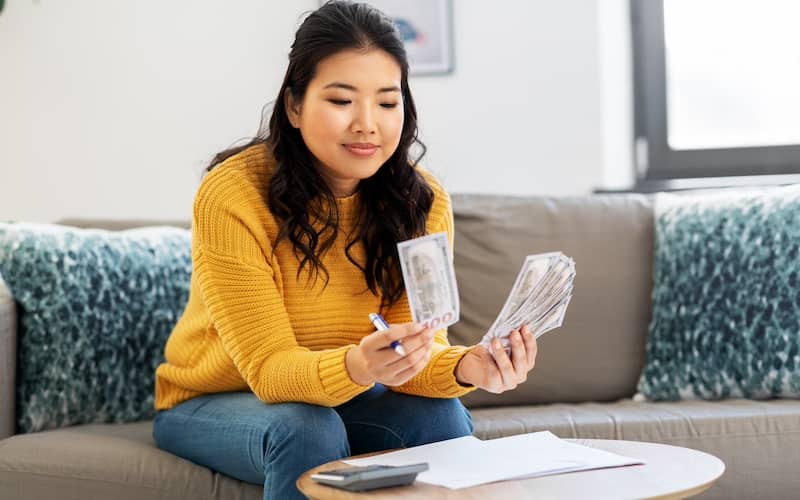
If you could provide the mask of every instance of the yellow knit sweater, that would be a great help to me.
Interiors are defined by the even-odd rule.
[[[322,260],[330,275],[327,288],[323,278],[308,281],[307,266],[297,279],[299,263],[288,240],[274,247],[279,226],[266,205],[263,193],[275,164],[265,146],[254,146],[226,160],[205,177],[196,195],[193,209],[192,244],[193,269],[188,302],[165,347],[166,360],[156,371],[155,409],[168,409],[188,399],[207,393],[250,390],[264,402],[297,401],[336,407],[370,388],[353,382],[346,369],[345,353],[374,330],[367,315],[379,309],[380,299],[367,289],[363,274],[344,255],[345,236],[352,230],[358,204],[358,194],[336,200],[340,213],[340,236]],[[436,333],[432,357],[425,369],[394,391],[430,397],[459,397],[474,388],[459,385],[454,376],[455,366],[469,348],[449,345],[445,329]],[[449,196],[430,174],[419,169],[436,194],[426,225],[427,233],[446,231],[453,240],[452,215]],[[390,324],[412,321],[406,296],[384,314]],[[364,262],[363,248],[357,245],[350,252],[360,263]]]

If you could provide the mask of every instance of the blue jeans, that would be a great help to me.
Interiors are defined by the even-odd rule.
[[[331,408],[303,403],[266,404],[248,392],[212,394],[191,399],[171,409],[159,412],[155,418],[153,436],[159,448],[242,481],[264,485],[264,497],[281,499],[304,498],[295,485],[296,479],[305,471],[323,463],[353,455],[389,449],[414,446],[469,435],[474,431],[468,410],[456,399],[438,399],[413,396],[392,392],[380,384],[339,407]]]

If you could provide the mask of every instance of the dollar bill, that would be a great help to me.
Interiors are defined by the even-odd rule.
[[[538,284],[545,275],[548,265],[543,259],[536,259],[530,256],[525,259],[522,268],[517,277],[510,293],[501,311],[488,331],[493,332],[502,327],[499,322],[504,321],[519,310],[523,305],[530,293]]]
[[[499,314],[480,342],[489,348],[493,339],[499,338],[505,349],[509,347],[508,337],[511,331],[527,325],[537,338],[543,334],[562,325],[572,294],[575,271],[575,262],[559,251],[527,256],[507,298]],[[449,326],[459,321],[460,312],[457,287],[449,241],[446,233],[438,233],[398,243],[398,249],[404,282],[413,320],[437,329]]]
[[[553,309],[567,297],[571,295],[574,274],[564,267],[564,263],[555,263],[549,277],[542,281],[542,286],[525,301],[525,307],[517,314],[512,316],[506,320],[506,331],[510,331],[524,324],[529,324],[547,316],[549,312]],[[502,331],[496,331],[497,335],[505,333]]]
[[[500,313],[481,341],[482,345],[490,349],[492,339],[499,338],[504,348],[509,349],[508,335],[514,330],[527,324],[537,338],[548,331],[561,326],[569,303],[571,299],[575,274],[575,265],[573,260],[560,252],[547,253],[527,256],[508,297]]]
[[[400,263],[412,317],[414,321],[436,329],[444,328],[457,322],[460,314],[460,308],[456,281],[449,241],[446,233],[437,233],[398,243]]]

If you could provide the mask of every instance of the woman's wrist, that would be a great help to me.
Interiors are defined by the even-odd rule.
[[[469,371],[464,368],[465,358],[466,357],[462,357],[459,361],[455,368],[454,373],[456,380],[459,384],[468,388],[475,385],[470,381],[468,375],[464,373]]]
[[[360,350],[359,346],[355,346],[347,351],[345,359],[346,368],[351,379],[357,384],[364,386],[370,386],[375,380],[371,380],[366,369],[366,364]]]

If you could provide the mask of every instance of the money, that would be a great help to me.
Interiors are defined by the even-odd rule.
[[[500,312],[480,343],[491,350],[492,339],[499,338],[505,350],[510,349],[509,334],[527,324],[536,338],[549,331],[561,326],[572,295],[575,267],[574,261],[559,251],[527,256],[508,296]],[[405,287],[413,320],[436,329],[444,328],[457,322],[460,314],[459,298],[449,241],[446,233],[438,233],[398,243],[398,250]]]
[[[460,314],[458,293],[449,242],[447,233],[436,233],[430,235],[398,243],[398,249],[404,282],[413,320],[426,326],[436,329],[444,328],[457,322]]]
[[[492,325],[482,339],[481,344],[490,349],[492,340],[499,337],[504,348],[509,350],[510,344],[508,337],[511,331],[527,325],[537,338],[547,332],[562,325],[566,310],[572,296],[573,283],[575,275],[575,265],[573,260],[559,251],[527,256],[502,309]]]

